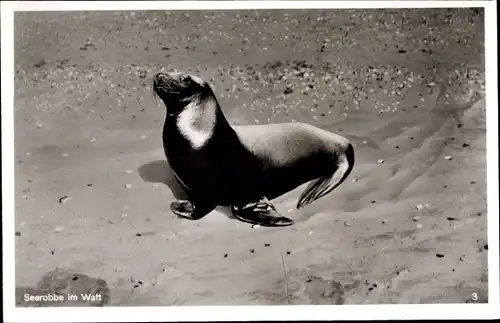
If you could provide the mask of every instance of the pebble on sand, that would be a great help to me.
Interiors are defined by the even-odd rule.
[[[377,160],[377,163],[381,164],[384,163],[384,159],[381,159]]]
[[[59,203],[65,203],[72,199],[72,197],[68,196],[64,196],[60,198],[59,199]]]
[[[132,188],[132,185],[130,184],[126,184],[125,187],[128,188]]]
[[[57,226],[54,228],[54,232],[56,232],[56,233],[61,231],[65,228],[62,226]]]
[[[452,156],[445,156],[444,159],[447,160],[452,160]]]
[[[261,225],[255,224],[251,226],[253,227],[252,228],[256,229],[261,227]]]
[[[416,222],[420,220],[420,216],[415,216],[411,219],[415,222]]]
[[[132,174],[133,171],[131,170],[126,170],[125,173],[130,174]]]
[[[352,181],[352,183],[354,183],[358,182],[358,179],[356,178],[355,177]]]
[[[352,224],[348,222],[344,222],[344,225],[348,227],[350,227]]]
[[[424,207],[424,205],[420,204],[419,203],[416,207],[417,210],[422,210]]]
[[[419,223],[415,226],[419,229],[423,228],[423,225],[420,223]]]

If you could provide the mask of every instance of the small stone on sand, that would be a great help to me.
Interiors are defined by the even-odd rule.
[[[358,179],[356,178],[355,177],[352,181],[352,183],[354,183],[358,182]]]
[[[72,197],[68,196],[64,196],[60,198],[59,199],[59,203],[65,203],[72,199]]]
[[[423,225],[420,223],[419,223],[415,226],[419,229],[423,228]]]
[[[421,204],[418,204],[416,207],[417,210],[421,210],[425,207]]]
[[[377,163],[381,164],[385,162],[384,161],[383,159],[379,159],[378,161],[377,159]]]
[[[126,188],[130,188],[133,186],[130,184],[126,184],[125,186]]]
[[[63,230],[65,228],[62,226],[57,226],[54,228],[54,232],[59,232]]]
[[[415,216],[411,219],[415,222],[416,222],[420,220],[420,216]]]
[[[352,226],[350,225],[352,224],[348,222],[344,222],[344,225],[348,227]]]
[[[452,160],[452,156],[445,156],[444,159],[447,160]]]
[[[256,229],[262,227],[260,225],[256,224],[254,224],[253,226],[252,224],[252,228]]]

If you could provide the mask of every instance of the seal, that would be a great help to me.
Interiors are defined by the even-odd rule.
[[[347,178],[354,165],[354,150],[352,144],[346,138],[305,123],[280,123],[261,125],[232,126],[225,117],[213,91],[207,82],[193,74],[173,73],[157,73],[153,78],[153,91],[163,102],[166,108],[166,115],[162,136],[165,155],[176,178],[187,193],[188,200],[177,200],[171,203],[170,208],[177,216],[193,220],[201,219],[218,206],[230,206],[234,217],[245,222],[267,226],[285,226],[294,224],[294,221],[278,213],[270,201],[306,183],[310,182],[300,196],[296,206],[299,209],[326,195],[333,190]]]

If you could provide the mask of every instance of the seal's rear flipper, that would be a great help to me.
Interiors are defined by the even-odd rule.
[[[294,221],[288,218],[282,216],[277,212],[275,208],[268,200],[264,198],[258,202],[252,203],[247,204],[242,206],[232,206],[231,209],[234,217],[239,220],[245,222],[258,225],[271,227],[286,226],[294,225]]]
[[[337,160],[337,167],[333,174],[322,177],[310,183],[301,195],[297,204],[297,210],[329,193],[344,181],[350,173],[354,164],[354,151],[352,145],[349,144],[344,154],[340,155]]]
[[[173,213],[180,217],[192,220],[198,220],[202,218],[215,209],[215,206],[207,206],[199,204],[194,205],[190,201],[186,200],[178,200],[171,203],[170,207]]]

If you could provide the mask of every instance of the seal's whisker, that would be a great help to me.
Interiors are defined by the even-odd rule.
[[[153,82],[151,85],[151,90],[156,103],[158,103],[158,95],[155,90],[155,86]]]

